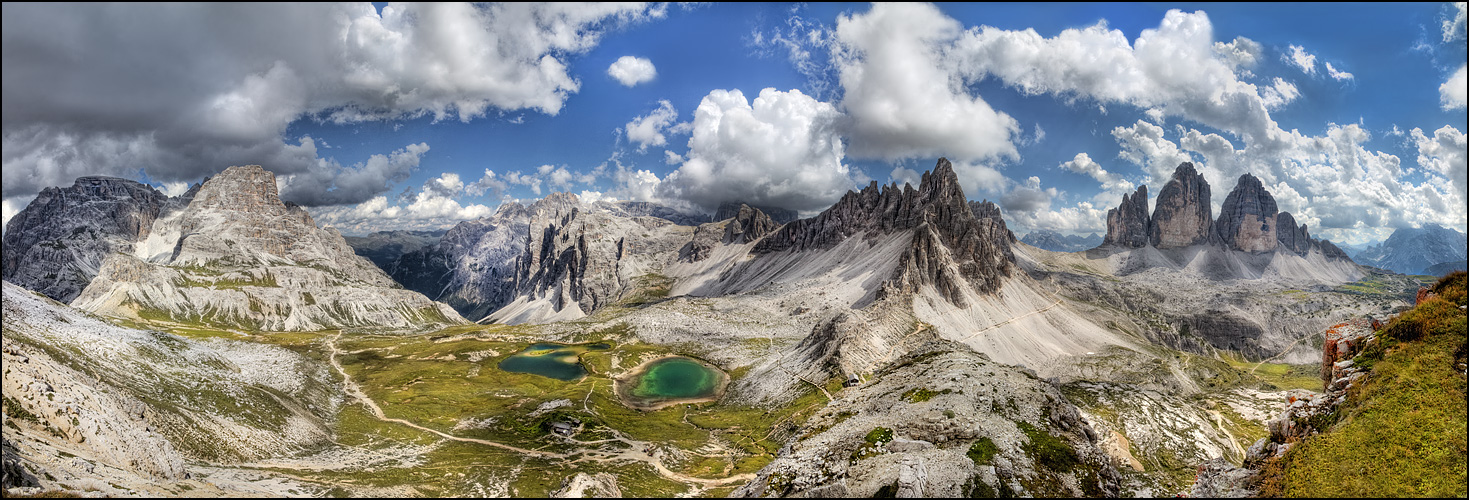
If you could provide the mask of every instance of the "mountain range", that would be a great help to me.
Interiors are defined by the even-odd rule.
[[[1025,236],[1020,238],[1020,242],[1046,250],[1062,252],[1072,252],[1086,250],[1100,245],[1103,241],[1103,236],[1093,233],[1086,236],[1072,235],[1064,235],[1051,230],[1042,229],[1033,231]]]
[[[317,224],[305,210],[280,200],[273,175],[259,166],[231,167],[174,198],[130,180],[90,177],[46,191],[9,223],[4,248],[7,365],[27,359],[26,378],[7,374],[7,414],[48,415],[69,411],[45,398],[40,382],[70,402],[115,393],[119,401],[83,404],[96,428],[46,417],[7,435],[7,465],[45,485],[39,470],[80,478],[104,463],[113,481],[159,495],[180,492],[155,486],[205,469],[286,460],[318,482],[364,494],[487,494],[486,483],[526,496],[592,489],[607,494],[654,484],[721,486],[734,495],[1067,495],[1148,494],[1187,486],[1176,477],[1211,458],[1244,455],[1233,435],[1260,423],[1229,427],[1197,399],[1264,416],[1280,393],[1247,392],[1245,380],[1258,380],[1227,361],[1317,363],[1321,349],[1304,341],[1339,321],[1399,308],[1418,282],[1358,266],[1330,242],[1312,238],[1253,176],[1243,175],[1214,219],[1207,182],[1187,163],[1179,166],[1149,214],[1145,185],[1108,214],[1106,236],[1086,251],[1052,251],[1017,240],[994,202],[967,200],[951,162],[941,158],[915,185],[869,183],[811,217],[729,203],[711,218],[645,202],[586,202],[569,192],[501,206],[494,215],[460,223],[443,233],[383,233],[350,239]],[[440,451],[407,451],[393,434],[410,428],[442,446],[486,445],[520,463],[460,481],[451,489],[361,490],[319,458],[373,452],[406,457],[389,470],[439,467]],[[635,380],[643,363],[686,356],[730,375],[716,401],[630,411],[613,387]],[[582,354],[586,383],[562,384],[500,369],[499,363],[530,345],[606,345],[610,354]],[[115,351],[169,359],[142,378],[113,374],[104,362]],[[597,457],[599,468],[574,473],[545,455]],[[270,379],[264,360],[287,360],[308,378]],[[552,429],[582,428],[594,441],[560,440]],[[227,489],[216,471],[196,487]],[[58,451],[89,457],[82,462],[50,460]],[[101,328],[118,346],[89,341]],[[167,401],[155,393],[199,386]],[[186,446],[201,435],[222,447]],[[279,477],[298,491],[327,491]],[[198,385],[209,377],[230,379],[228,386]],[[65,444],[72,439],[94,440],[91,449]],[[658,475],[630,483],[634,469]],[[46,333],[54,323],[88,325]],[[290,494],[258,485],[244,492]],[[246,438],[219,437],[237,426]]]
[[[1465,234],[1453,229],[1431,224],[1418,228],[1401,228],[1396,230],[1383,242],[1365,248],[1352,256],[1357,262],[1406,274],[1425,274],[1441,276],[1453,271],[1466,269],[1466,247],[1469,243]]]

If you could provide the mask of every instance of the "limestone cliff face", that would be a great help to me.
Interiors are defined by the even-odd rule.
[[[535,311],[522,310],[513,304],[495,313],[490,319],[512,322],[540,321],[552,318],[578,317],[592,312],[614,301],[633,285],[633,280],[642,275],[659,271],[678,256],[680,248],[688,242],[693,228],[678,225],[663,218],[647,216],[626,217],[591,205],[582,204],[575,194],[553,193],[529,207],[528,237],[524,253],[517,259],[513,279],[514,297],[526,303],[542,303]]]
[[[783,224],[791,222],[798,219],[798,215],[795,211],[774,207],[757,206],[736,202],[725,202],[719,206],[711,220],[716,222],[736,217],[739,213],[742,207],[748,206],[765,214],[773,220],[777,226]]]
[[[1225,199],[1219,218],[1215,223],[1217,234],[1223,244],[1230,249],[1258,253],[1274,250],[1279,242],[1276,220],[1278,213],[1276,202],[1258,179],[1251,174],[1243,174],[1239,179],[1236,186]]]
[[[723,243],[744,243],[754,241],[774,231],[778,226],[764,211],[742,204],[730,224],[726,225]]]
[[[1139,248],[1147,245],[1149,240],[1149,220],[1147,186],[1138,186],[1137,190],[1132,196],[1125,195],[1119,207],[1109,210],[1107,217],[1107,233],[1104,239],[1104,244],[1112,244],[1128,248]]]
[[[1213,227],[1210,187],[1201,174],[1196,171],[1192,163],[1185,162],[1179,165],[1168,183],[1160,190],[1149,226],[1149,243],[1156,248],[1175,248],[1207,243],[1210,239]]]
[[[998,289],[1001,279],[1010,275],[1014,266],[1011,244],[1016,240],[1005,226],[994,203],[985,203],[978,214],[966,201],[950,162],[942,157],[933,170],[924,174],[916,191],[910,184],[882,186],[874,182],[859,192],[850,191],[833,206],[815,217],[791,222],[759,242],[753,252],[759,254],[773,252],[831,248],[847,238],[863,235],[872,236],[906,230],[914,231],[912,244],[903,256],[895,273],[884,285],[884,290],[914,290],[923,285],[933,285],[950,301],[962,306],[963,300],[957,292],[962,287],[971,287],[982,294]]]
[[[205,182],[181,216],[181,236],[176,245],[170,264],[182,266],[254,266],[260,261],[293,263],[299,265],[327,267],[341,277],[375,287],[395,287],[395,283],[380,269],[355,253],[340,234],[333,229],[320,229],[306,210],[294,204],[281,202],[273,174],[257,165],[231,167]]]
[[[527,248],[530,209],[518,203],[509,202],[501,205],[493,216],[461,222],[449,230],[435,245],[404,254],[388,267],[389,274],[406,288],[422,293],[430,298],[447,303],[466,318],[476,320],[514,300],[516,263]]]
[[[156,219],[166,210],[168,197],[150,187],[134,181],[109,177],[80,177],[69,188],[48,187],[8,223],[0,255],[0,272],[5,280],[46,295],[61,302],[71,302],[96,275],[104,258],[114,252],[131,252],[134,241],[148,236]]]
[[[404,327],[463,322],[456,312],[415,292],[403,290],[381,270],[354,252],[337,230],[318,228],[305,209],[280,201],[273,174],[258,166],[231,167],[204,182],[180,213],[155,220],[150,235],[138,247],[171,247],[173,251],[154,256],[130,253],[113,253],[101,264],[99,273],[72,303],[79,308],[108,315],[167,317],[174,320],[258,330],[311,330],[352,326]]]

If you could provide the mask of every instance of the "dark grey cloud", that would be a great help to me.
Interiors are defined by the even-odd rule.
[[[421,116],[468,121],[494,110],[534,110],[554,116],[580,85],[566,70],[566,57],[595,46],[603,29],[663,15],[663,9],[637,5],[507,4],[476,6],[461,4],[389,5],[379,14],[371,4],[3,4],[2,62],[3,197],[28,196],[47,186],[68,184],[79,175],[133,176],[141,170],[158,182],[192,180],[238,164],[260,164],[284,176],[294,176],[289,193],[304,204],[361,202],[407,176],[390,161],[345,168],[319,156],[314,145],[282,137],[289,123],[307,116],[342,123]],[[319,193],[303,186],[307,180],[326,183]]]

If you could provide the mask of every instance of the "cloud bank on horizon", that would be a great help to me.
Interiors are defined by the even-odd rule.
[[[261,164],[277,174],[283,198],[308,207],[318,221],[353,235],[377,230],[440,228],[492,213],[497,204],[566,190],[590,199],[654,201],[687,210],[708,211],[729,200],[815,213],[867,182],[913,182],[941,155],[953,161],[966,194],[998,201],[1014,228],[1082,234],[1105,231],[1105,212],[1141,183],[1158,191],[1180,161],[1193,161],[1213,188],[1215,210],[1241,174],[1252,173],[1314,234],[1349,244],[1381,239],[1396,228],[1436,224],[1466,230],[1465,3],[1414,6],[1213,5],[1209,11],[1131,5],[1095,5],[1058,11],[1035,6],[895,4],[856,5],[438,4],[281,4],[3,4],[3,215],[7,221],[41,190],[88,174],[133,178],[173,194],[233,164]],[[1260,25],[1261,16],[1311,22]]]

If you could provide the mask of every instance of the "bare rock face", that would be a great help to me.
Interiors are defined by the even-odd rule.
[[[1160,190],[1149,226],[1149,243],[1156,248],[1175,248],[1207,243],[1213,231],[1212,210],[1210,202],[1210,187],[1201,174],[1196,171],[1192,163],[1185,162],[1178,166],[1169,182]]]
[[[858,192],[849,191],[833,206],[815,217],[791,222],[759,242],[754,249],[755,254],[794,250],[831,248],[849,237],[861,235],[875,236],[905,230],[914,230],[912,245],[902,258],[897,271],[884,287],[886,291],[915,290],[922,285],[934,285],[950,301],[963,306],[957,290],[967,285],[984,294],[999,288],[1002,277],[1009,276],[1014,266],[1011,245],[1016,240],[999,215],[998,207],[985,201],[979,215],[966,200],[950,162],[940,157],[934,170],[925,173],[916,191],[910,184],[882,186],[875,182]]]
[[[1107,233],[1104,239],[1104,244],[1112,244],[1128,248],[1139,248],[1148,244],[1149,236],[1148,232],[1149,221],[1147,186],[1138,186],[1137,190],[1132,196],[1125,195],[1119,207],[1108,211],[1107,220]]]
[[[1309,234],[1307,226],[1303,224],[1297,226],[1294,217],[1288,212],[1282,212],[1276,217],[1278,247],[1283,249],[1292,251],[1299,255],[1305,256],[1313,250],[1321,252],[1328,260],[1352,260],[1346,253],[1327,240],[1313,239]]]
[[[576,317],[588,314],[618,299],[637,277],[657,271],[678,257],[680,248],[690,240],[689,228],[664,219],[648,216],[625,217],[581,203],[575,194],[553,193],[529,207],[528,238],[525,251],[517,260],[513,281],[514,294],[518,302],[496,311],[490,318],[514,323]],[[530,303],[541,304],[530,308],[519,307]]]
[[[131,252],[134,241],[147,236],[167,204],[168,197],[150,187],[134,181],[109,177],[81,177],[70,187],[45,189],[28,206],[9,221],[3,240],[3,251],[0,255],[0,269],[3,279],[65,303],[71,302],[96,275],[104,258],[114,252]]]
[[[948,498],[962,497],[1117,496],[1121,477],[1094,438],[1095,432],[1059,389],[1017,367],[1001,364],[952,341],[932,339],[917,344],[911,351],[868,376],[860,384],[841,390],[830,404],[813,414],[769,463],[728,496],[735,498],[777,497],[794,498],[832,496],[858,498],[882,496]],[[1033,451],[1037,438],[1051,441],[1057,455],[1043,458]],[[970,450],[987,449],[994,451],[984,455]]]
[[[447,303],[467,319],[478,319],[514,300],[515,271],[518,261],[527,248],[530,209],[518,203],[503,203],[493,216],[461,222],[449,230],[435,245],[404,254],[387,268],[389,274],[406,288],[422,293],[432,299]]]
[[[1249,174],[1243,174],[1223,204],[1219,218],[1215,223],[1217,234],[1226,247],[1231,249],[1257,253],[1269,251],[1275,249],[1279,241],[1276,222],[1278,212],[1276,203],[1270,193],[1266,191],[1259,179]]]
[[[732,221],[728,224],[722,242],[727,243],[744,243],[754,241],[774,231],[779,226],[771,218],[762,211],[747,205],[741,204]]]
[[[693,236],[680,250],[678,259],[683,262],[698,262],[707,259],[718,245],[725,243],[724,239],[729,225],[735,224],[731,218],[722,221],[702,224],[695,229]]]
[[[791,222],[798,219],[798,215],[795,211],[774,207],[755,206],[737,202],[725,202],[719,206],[716,212],[712,218],[715,222],[736,217],[739,213],[742,207],[747,206],[756,209],[770,217],[774,221],[777,226]]]
[[[1280,248],[1292,251],[1298,254],[1305,254],[1310,248],[1311,240],[1309,236],[1307,226],[1303,224],[1298,226],[1293,216],[1288,212],[1281,212],[1276,216],[1277,237]]]
[[[261,330],[311,330],[349,326],[405,327],[463,322],[454,310],[401,287],[368,260],[357,255],[335,229],[318,227],[302,207],[280,201],[273,174],[258,166],[231,167],[202,183],[187,206],[175,215],[157,218],[146,241],[137,242],[139,252],[113,253],[101,264],[98,275],[72,303],[89,311],[126,316],[161,315],[174,320]],[[171,252],[149,255],[141,247],[173,248]]]

